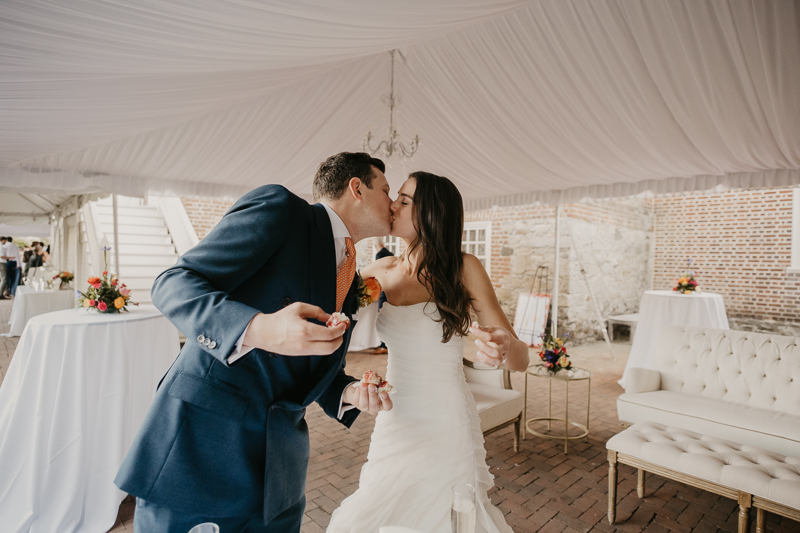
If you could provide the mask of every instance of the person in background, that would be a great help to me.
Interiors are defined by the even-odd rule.
[[[30,246],[26,246],[22,251],[23,277],[27,278],[29,273],[31,258],[34,253],[34,249],[38,241],[33,241]]]
[[[3,257],[6,261],[6,270],[8,290],[12,297],[15,296],[16,289],[20,279],[21,275],[22,255],[18,246],[13,243],[13,238],[8,235],[5,239]]]
[[[376,236],[373,240],[373,246],[378,250],[375,257],[376,261],[386,257],[395,255],[391,251],[387,249],[382,238]],[[384,342],[381,340],[381,344],[377,347],[371,350],[371,353],[378,355],[387,354],[388,350]],[[385,292],[382,291],[379,298],[378,305],[380,310],[386,300]]]
[[[7,241],[5,237],[0,237],[0,300],[4,299],[8,299],[10,296],[7,290],[8,285],[7,283],[6,264],[7,262],[5,258],[5,245]]]
[[[30,268],[37,268],[42,267],[44,263],[47,259],[45,257],[46,252],[45,252],[40,243],[36,242],[33,247],[31,255],[27,265],[28,272]],[[26,274],[27,277],[27,271]]]

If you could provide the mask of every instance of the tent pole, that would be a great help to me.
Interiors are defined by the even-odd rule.
[[[561,204],[557,204],[555,210],[555,250],[554,273],[553,293],[551,301],[552,310],[551,319],[551,334],[553,338],[558,337],[557,322],[558,324],[559,286],[559,275],[560,253],[560,224]]]
[[[114,244],[114,257],[116,272],[117,280],[120,276],[119,247],[118,224],[118,206],[117,195],[113,193],[112,198],[113,224]]]

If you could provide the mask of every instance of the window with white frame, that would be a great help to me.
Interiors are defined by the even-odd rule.
[[[462,240],[462,251],[476,256],[481,262],[488,273],[491,273],[490,269],[491,251],[491,221],[484,222],[465,222]]]
[[[391,236],[387,236],[383,238],[384,245],[386,249],[396,256],[398,255],[399,241],[397,237]]]
[[[791,258],[791,264],[789,268],[787,268],[787,272],[800,274],[800,188],[793,188],[792,211]]]

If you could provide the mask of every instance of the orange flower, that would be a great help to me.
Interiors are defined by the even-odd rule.
[[[380,284],[375,277],[371,277],[364,280],[365,294],[370,297],[373,301],[377,301],[379,299],[382,289]]]
[[[88,283],[91,285],[99,284],[101,281],[99,277],[93,276],[88,279]]]
[[[114,300],[114,304],[115,308],[120,309],[125,306],[125,300],[123,297],[119,297]]]

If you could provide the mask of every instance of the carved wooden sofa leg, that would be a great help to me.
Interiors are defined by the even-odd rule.
[[[609,471],[608,480],[609,485],[608,494],[608,519],[610,524],[615,524],[616,508],[616,494],[618,475],[617,464],[617,452],[612,450],[608,450]]]

